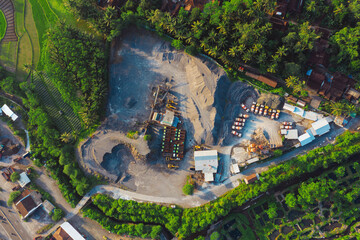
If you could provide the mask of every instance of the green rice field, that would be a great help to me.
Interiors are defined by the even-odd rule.
[[[0,41],[4,36],[6,31],[6,27],[7,25],[5,17],[2,11],[0,11]]]

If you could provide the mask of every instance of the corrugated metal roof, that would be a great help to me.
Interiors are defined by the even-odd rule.
[[[80,240],[85,240],[85,238],[83,238],[79,232],[69,223],[68,222],[64,222],[60,227],[73,239]]]
[[[206,150],[202,151],[196,151],[194,152],[195,170],[198,171],[202,171],[205,173],[215,173],[217,172],[218,162],[218,155],[216,150]]]
[[[320,136],[330,131],[330,126],[328,122],[325,118],[323,118],[319,120],[313,123],[312,122],[312,127],[316,133],[316,134]]]

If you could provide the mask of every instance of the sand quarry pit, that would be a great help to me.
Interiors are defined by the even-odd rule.
[[[110,180],[137,192],[158,196],[178,197],[182,195],[182,188],[188,175],[192,173],[189,169],[193,164],[193,145],[198,144],[205,144],[219,151],[220,160],[218,172],[220,177],[216,181],[221,182],[230,176],[231,152],[232,147],[250,139],[254,130],[261,127],[268,132],[271,137],[278,138],[279,123],[264,117],[251,116],[244,129],[242,138],[235,137],[230,133],[234,118],[245,111],[241,108],[241,103],[245,103],[249,108],[253,101],[257,101],[260,93],[251,86],[242,82],[231,83],[224,70],[212,61],[204,57],[194,57],[174,49],[169,42],[148,31],[133,27],[113,42],[110,60],[110,88],[106,120],[94,135],[80,146],[80,158],[83,167],[93,173],[98,173],[106,177]],[[153,128],[154,137],[149,144],[143,140],[143,127],[149,119],[154,98],[154,90],[160,84],[171,85],[170,93],[178,99],[178,107],[183,123],[183,127],[187,132],[185,157],[180,164],[180,168],[176,170],[167,169],[165,160],[161,157],[160,152],[161,141],[156,136],[160,132]],[[135,140],[127,138],[125,133],[130,130],[139,130],[139,138]]]

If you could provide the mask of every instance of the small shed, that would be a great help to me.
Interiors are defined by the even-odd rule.
[[[28,183],[32,182],[31,181],[27,175],[26,172],[22,172],[20,175],[20,180],[19,178],[18,182],[21,188],[22,186],[22,188],[25,187]]]
[[[42,205],[44,210],[49,214],[55,209],[55,207],[52,203],[47,200],[46,199],[43,203],[43,205]]]
[[[232,164],[230,168],[230,171],[234,174],[240,173],[240,170],[238,164]]]
[[[291,130],[287,130],[287,135],[286,133],[285,138],[290,140],[297,139],[298,139],[298,130],[296,129],[289,129]]]
[[[283,110],[287,110],[291,112],[294,112],[295,110],[295,106],[293,106],[287,103],[285,103],[283,107]]]
[[[253,173],[255,174],[252,174],[248,176],[246,176],[244,180],[246,184],[251,184],[255,182],[259,179],[259,175],[257,173]]]
[[[164,113],[163,118],[160,123],[167,126],[171,126],[173,125],[174,117],[175,113],[171,111],[167,110],[166,109],[165,115]]]
[[[4,104],[1,109],[5,114],[6,115],[12,119],[12,121],[14,121],[19,117],[5,104]]]

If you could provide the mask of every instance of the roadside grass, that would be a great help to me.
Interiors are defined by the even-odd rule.
[[[7,24],[5,17],[2,11],[0,11],[0,41],[5,35]]]
[[[75,114],[69,105],[68,105],[62,100],[60,92],[56,88],[53,84],[51,80],[43,73],[33,73],[33,81],[36,87],[37,94],[39,95],[42,103],[51,118],[58,129],[62,133],[66,132],[70,133],[73,131],[81,129],[81,124],[79,118]]]

